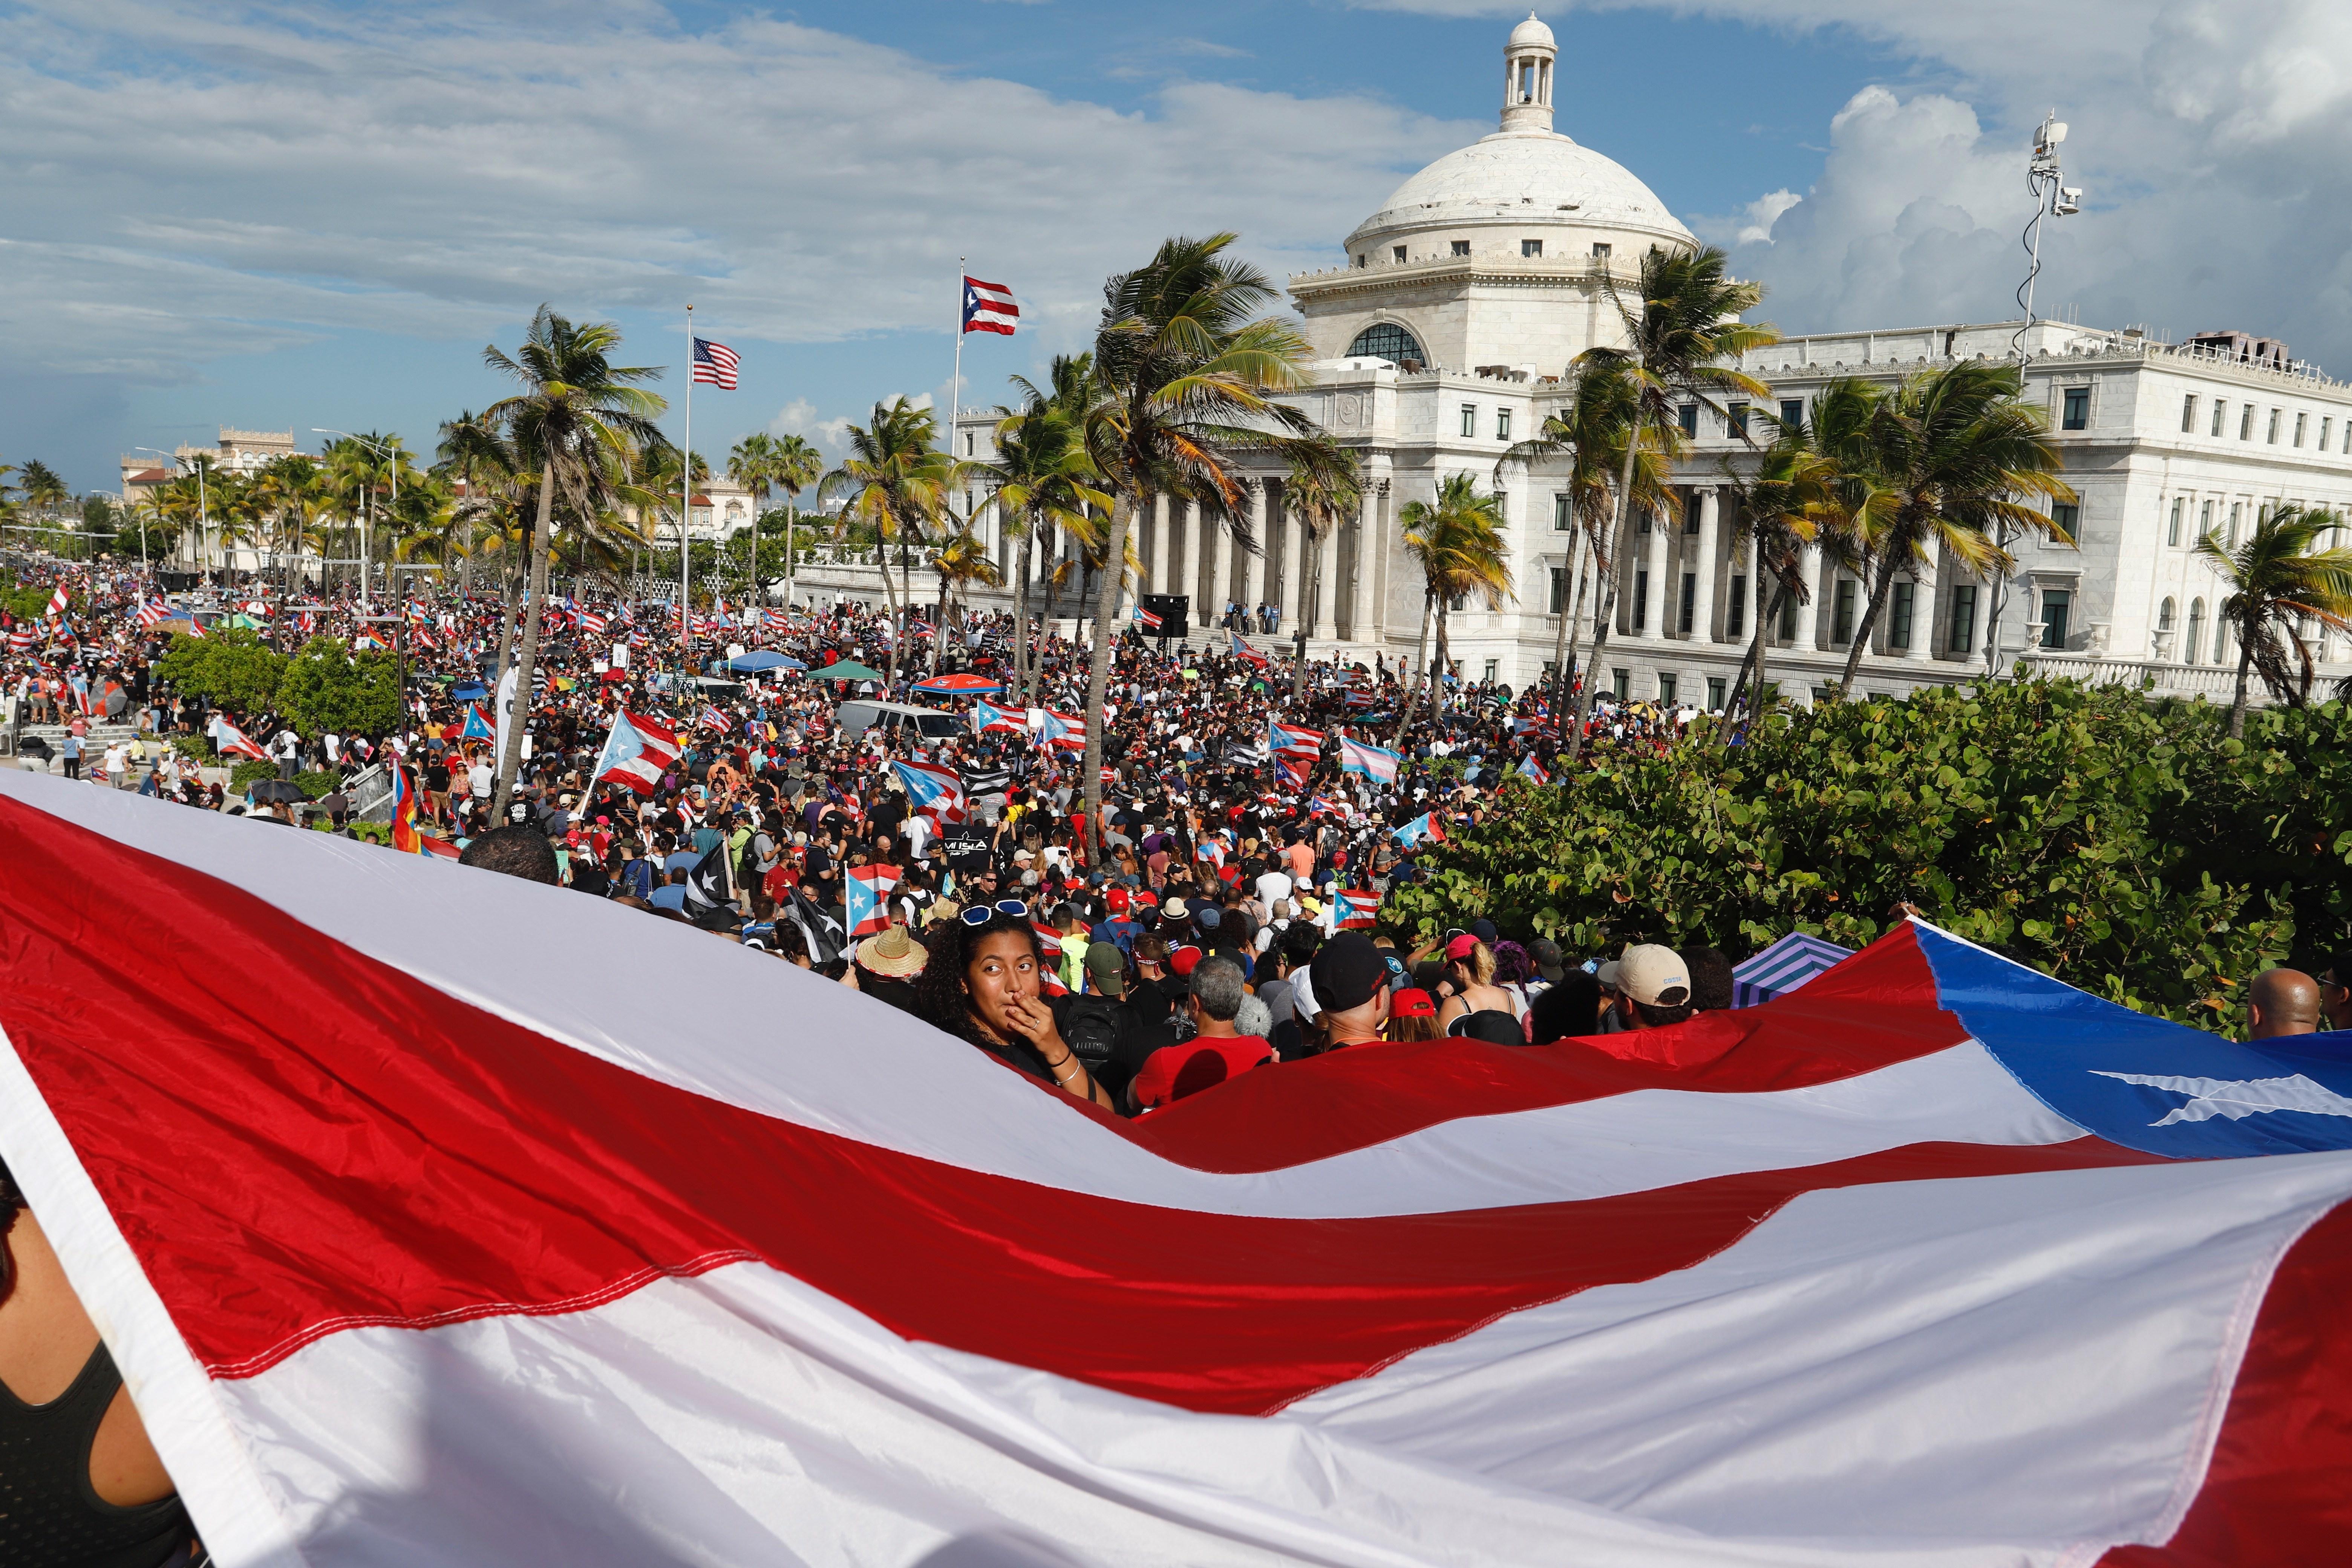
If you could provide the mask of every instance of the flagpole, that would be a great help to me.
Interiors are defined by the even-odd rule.
[[[694,363],[691,302],[686,306],[686,333],[688,341],[688,374],[684,401],[684,440],[681,521],[680,526],[680,595],[681,682],[689,681],[691,667],[689,540],[692,485],[691,409]],[[679,701],[687,700],[687,688],[682,685]]]
[[[961,370],[961,350],[965,335],[964,303],[968,258],[960,256],[958,268],[956,325],[954,335],[954,367],[951,376],[949,415],[943,436],[946,450],[952,463],[955,456],[955,424],[960,406]],[[933,634],[933,668],[936,671],[942,637],[940,631],[935,626]]]

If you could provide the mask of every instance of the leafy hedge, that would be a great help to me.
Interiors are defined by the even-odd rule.
[[[292,657],[270,649],[253,628],[227,628],[196,638],[180,633],[156,665],[156,675],[177,689],[230,708],[247,720],[272,710],[286,716],[302,734],[378,732],[393,728],[399,719],[396,661],[392,654],[371,651],[354,655],[341,639],[317,637]]]
[[[1741,745],[1720,745],[1707,730],[1664,756],[1608,756],[1543,788],[1513,775],[1486,819],[1424,854],[1427,879],[1391,890],[1383,919],[1423,933],[1482,914],[1586,953],[1627,939],[1721,947],[1738,957],[1794,930],[1859,946],[1900,920],[1893,906],[1907,900],[1942,926],[2115,1001],[2189,1022],[2234,1023],[2245,978],[2294,954],[2317,964],[2352,931],[2352,713],[2340,704],[2254,714],[2242,742],[2226,737],[2226,712],[2200,704],[2149,701],[2124,689],[2029,680],[1772,715]]]

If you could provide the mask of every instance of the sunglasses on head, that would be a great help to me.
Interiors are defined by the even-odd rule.
[[[961,918],[966,925],[975,927],[983,925],[997,915],[1026,918],[1029,912],[1026,903],[1010,899],[997,901],[992,905],[977,905],[962,909]]]

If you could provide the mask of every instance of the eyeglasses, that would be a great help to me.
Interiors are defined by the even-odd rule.
[[[1003,900],[990,905],[977,905],[962,909],[961,918],[967,926],[979,927],[999,915],[1025,918],[1029,912],[1027,904],[1016,900]]]

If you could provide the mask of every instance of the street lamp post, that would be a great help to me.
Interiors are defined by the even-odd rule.
[[[360,563],[362,566],[361,612],[363,618],[371,613],[371,584],[370,539],[373,519],[373,485],[362,493],[363,519],[361,533]],[[354,435],[346,431],[312,427],[312,432],[341,437],[373,450],[385,458],[391,473],[391,502],[396,510],[398,470],[396,445],[388,445]]]

